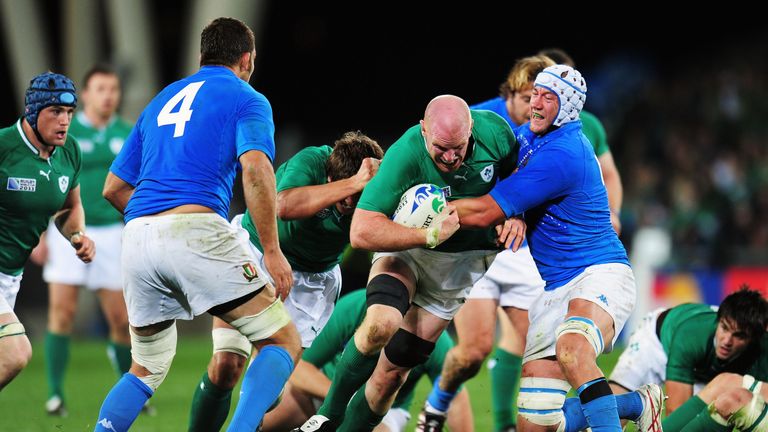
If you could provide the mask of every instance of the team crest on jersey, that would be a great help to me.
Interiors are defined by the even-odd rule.
[[[480,174],[481,177],[486,183],[491,181],[493,177],[494,173],[494,167],[493,165],[489,165],[482,169],[482,170]]]
[[[61,192],[64,193],[67,191],[67,188],[69,184],[69,177],[67,176],[60,176],[58,180],[59,187]]]
[[[7,190],[11,191],[30,192],[36,192],[36,179],[21,178],[9,177],[7,181]]]
[[[113,137],[109,142],[109,147],[113,154],[117,155],[120,151],[124,143],[124,139],[119,137]]]
[[[258,277],[258,274],[253,264],[249,262],[243,265],[242,264],[244,278],[249,282],[251,282],[256,278]]]

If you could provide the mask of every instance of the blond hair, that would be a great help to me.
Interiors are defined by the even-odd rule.
[[[518,59],[512,68],[506,80],[500,85],[500,94],[505,100],[519,90],[520,91],[532,85],[538,73],[544,69],[555,64],[553,60],[546,56],[540,55],[535,55]]]

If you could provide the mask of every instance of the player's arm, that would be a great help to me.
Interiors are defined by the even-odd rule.
[[[242,167],[242,177],[245,201],[259,236],[263,248],[265,264],[275,283],[278,297],[285,300],[290,291],[293,281],[291,269],[279,246],[278,233],[276,219],[276,182],[271,160],[265,153],[259,150],[249,150],[240,155],[239,160]]]
[[[350,230],[350,242],[353,248],[363,249],[373,251],[396,251],[422,247],[433,248],[449,238],[459,227],[459,220],[454,206],[449,202],[429,228],[411,228],[400,225],[390,220],[388,216],[379,212],[362,209],[358,207],[355,211]]]
[[[110,171],[107,175],[102,193],[103,197],[116,209],[123,214],[128,203],[133,194],[135,189],[133,185],[125,181]]]
[[[289,380],[293,387],[313,397],[323,399],[326,397],[331,385],[331,380],[317,367],[313,364],[301,359],[298,363]]]
[[[666,380],[665,385],[668,398],[666,402],[667,415],[671,413],[678,408],[693,395],[693,385],[681,382],[669,380]]]
[[[95,254],[95,246],[92,240],[84,234],[85,226],[85,217],[80,195],[80,187],[79,185],[69,191],[62,207],[53,217],[55,225],[61,234],[70,241],[71,245],[75,248],[78,258],[87,263],[91,261]]]
[[[474,422],[469,393],[465,386],[456,396],[451,403],[447,413],[447,422],[448,426],[451,431],[461,431],[474,432]]]
[[[312,185],[296,187],[280,191],[277,195],[277,216],[284,220],[302,219],[311,217],[320,211],[350,196],[360,193],[368,182],[376,174],[381,160],[374,158],[365,158],[362,163],[359,170],[354,176],[320,185]]]
[[[489,195],[480,196],[482,197],[461,199],[451,202],[456,207],[462,227],[467,228],[484,228],[503,223],[506,218],[504,212],[496,201]]]
[[[614,229],[619,235],[621,231],[621,225],[619,216],[623,200],[623,188],[620,175],[616,166],[611,152],[607,151],[598,157],[604,182],[607,192],[611,217],[611,222]]]

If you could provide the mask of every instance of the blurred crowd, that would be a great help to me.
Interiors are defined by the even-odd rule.
[[[710,58],[665,72],[630,95],[623,95],[621,119],[614,124],[609,139],[623,178],[625,199],[622,211],[623,241],[630,244],[633,233],[645,225],[665,228],[671,236],[673,251],[671,267],[692,268],[707,266],[722,267],[732,265],[765,265],[768,261],[768,84],[765,55],[749,57],[741,55],[714,64]]]

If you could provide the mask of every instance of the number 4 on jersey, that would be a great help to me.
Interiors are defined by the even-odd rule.
[[[195,98],[197,93],[205,81],[201,81],[189,84],[171,98],[163,107],[157,117],[157,123],[158,127],[168,125],[175,125],[174,134],[174,138],[183,136],[185,129],[186,122],[190,121],[193,110],[190,109],[191,105]],[[171,110],[176,107],[181,100],[181,105],[176,113]]]

